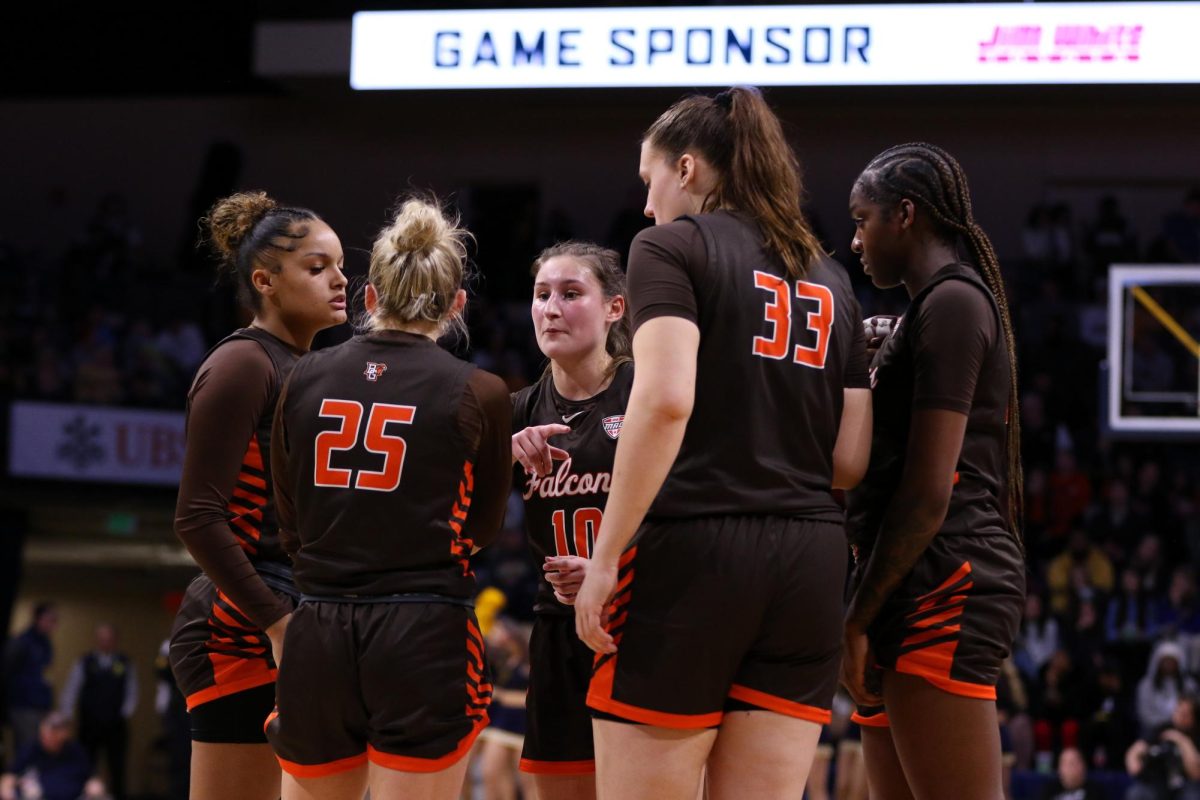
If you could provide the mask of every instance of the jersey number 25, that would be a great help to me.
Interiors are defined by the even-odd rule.
[[[354,489],[388,492],[394,491],[400,484],[407,444],[402,437],[385,432],[389,423],[411,424],[416,410],[415,406],[372,403],[367,422],[363,445],[368,452],[385,456],[382,468],[378,471],[361,469],[353,476],[354,470],[332,467],[331,462],[333,452],[350,450],[357,446],[364,412],[362,404],[351,400],[323,399],[319,414],[323,418],[340,419],[340,426],[335,430],[323,431],[315,437],[314,486],[329,488],[350,488],[352,476]]]
[[[753,341],[753,354],[764,358],[782,360],[788,356],[791,339],[792,315],[791,311],[792,291],[787,281],[769,273],[754,271],[755,287],[770,292],[772,296],[766,302],[765,319],[772,327],[771,336],[754,336]],[[799,301],[816,301],[816,309],[807,314],[806,328],[816,334],[815,344],[811,346],[796,344],[791,354],[794,363],[818,369],[824,368],[835,311],[833,294],[823,285],[796,280],[794,292]]]

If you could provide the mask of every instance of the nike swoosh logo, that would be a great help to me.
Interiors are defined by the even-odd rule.
[[[563,415],[562,419],[564,423],[568,423],[575,418],[585,413],[585,411],[580,411],[570,415]]]

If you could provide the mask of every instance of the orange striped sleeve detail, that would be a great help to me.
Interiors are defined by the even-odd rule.
[[[260,508],[266,505],[267,499],[264,495],[251,492],[235,486],[233,490],[232,496],[239,499],[248,502],[252,507]]]
[[[246,452],[243,459],[244,465],[260,472],[264,472],[264,464],[260,448],[256,436],[252,435]]]
[[[268,488],[265,479],[255,476],[243,471],[238,475],[238,481],[259,489],[264,491]]]

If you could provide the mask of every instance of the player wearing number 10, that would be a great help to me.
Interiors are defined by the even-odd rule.
[[[585,800],[595,797],[595,768],[591,721],[585,702],[592,669],[592,652],[577,638],[571,604],[586,571],[609,492],[613,462],[633,378],[628,323],[625,314],[625,280],[618,252],[583,242],[565,242],[544,250],[534,262],[531,313],[539,347],[551,362],[540,380],[514,395],[513,444],[514,480],[522,488],[527,536],[534,554],[543,558],[545,574],[535,605],[536,618],[531,639],[530,687],[527,700],[528,720],[520,769],[533,774],[540,800]]]
[[[450,325],[462,325],[465,234],[430,204],[410,199],[374,243],[365,298],[369,332],[298,361],[281,397],[271,444],[282,540],[294,559],[296,584],[303,593],[285,640],[278,685],[278,709],[269,721],[268,736],[284,769],[283,798],[361,798],[368,786],[375,797],[457,798],[467,763],[463,757],[486,722],[491,689],[472,603],[476,585],[468,561],[473,548],[490,543],[501,525],[510,482],[511,405],[504,382],[443,351],[435,341]]]
[[[598,655],[591,687],[599,796],[693,800],[706,764],[708,798],[792,797],[803,785],[836,688],[847,550],[843,514],[831,492],[855,484],[867,467],[870,422],[866,351],[858,306],[844,272],[825,256],[800,212],[799,166],[775,116],[757,89],[735,88],[716,95],[686,97],[662,114],[643,137],[639,172],[647,187],[646,212],[657,224],[634,239],[628,273],[636,372],[618,446],[604,524],[576,602],[577,632]]]

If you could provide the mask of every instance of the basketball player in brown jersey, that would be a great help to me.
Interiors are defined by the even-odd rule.
[[[566,242],[543,250],[532,267],[534,282],[531,312],[538,346],[551,363],[538,382],[514,395],[513,443],[514,483],[523,491],[526,532],[533,552],[543,563],[544,575],[535,604],[536,619],[532,634],[530,687],[527,701],[528,723],[520,769],[533,775],[540,800],[584,800],[595,797],[595,767],[591,720],[585,701],[592,670],[592,652],[577,638],[571,604],[582,580],[600,527],[611,481],[612,465],[634,374],[625,308],[625,281],[618,252],[584,242]]]
[[[269,437],[279,390],[299,356],[308,350],[317,331],[346,321],[346,284],[341,243],[330,227],[311,210],[281,206],[263,193],[242,193],[218,202],[203,222],[223,268],[236,282],[241,301],[254,311],[253,321],[218,344],[202,362],[188,394],[187,440],[174,529],[205,572],[189,586],[172,631],[169,661],[188,704],[192,734],[191,797],[198,800],[225,800],[231,797],[272,800],[280,795],[280,770],[261,728],[274,704],[276,665],[295,596],[290,561],[279,544],[269,462]]]
[[[1003,797],[995,686],[1023,611],[1025,567],[1019,533],[1021,480],[1015,350],[1003,279],[990,240],[974,219],[966,176],[956,160],[940,147],[908,143],[883,152],[870,162],[853,187],[849,207],[857,228],[852,244],[876,287],[904,285],[912,302],[874,356],[871,370],[875,433],[868,474],[849,499],[851,539],[857,563],[845,628],[844,682],[857,702],[872,800],[975,798],[997,800]]]
[[[452,326],[464,327],[466,233],[430,203],[409,199],[374,243],[365,295],[369,331],[339,346],[309,354],[297,364],[281,396],[272,437],[272,459],[283,545],[292,554],[301,601],[288,628],[278,682],[277,710],[268,723],[268,736],[284,769],[283,798],[361,799],[368,787],[373,797],[455,798],[461,789],[467,763],[464,757],[487,720],[492,690],[472,601],[477,589],[468,556],[493,539],[501,526],[511,481],[511,402],[504,382],[439,348],[436,340]]]
[[[713,96],[690,96],[668,109],[643,136],[640,173],[647,186],[646,213],[657,225],[639,235],[632,246],[628,275],[637,369],[615,461],[611,494],[587,576],[575,600],[579,637],[599,654],[587,699],[593,712],[600,796],[693,800],[706,764],[709,798],[778,798],[802,792],[822,724],[828,722],[838,671],[846,549],[843,514],[832,493],[835,486],[852,486],[866,468],[870,426],[865,347],[858,306],[844,271],[826,257],[800,212],[801,185],[797,161],[773,112],[755,88],[735,88]]]

